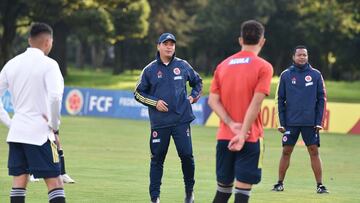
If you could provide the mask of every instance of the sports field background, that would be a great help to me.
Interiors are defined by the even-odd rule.
[[[126,71],[119,75],[113,75],[111,70],[105,69],[92,69],[88,68],[83,70],[73,68],[69,68],[68,71],[69,75],[65,79],[65,85],[73,87],[95,88],[104,89],[127,90],[133,91],[140,74],[141,70]],[[330,81],[325,78],[325,82],[327,93],[327,102],[333,102],[360,103],[360,81]],[[212,78],[212,74],[210,75],[204,75],[203,73],[199,73],[203,80],[203,95],[208,95]],[[273,77],[271,83],[271,90],[270,94],[267,98],[271,99],[275,98],[275,93],[276,89],[279,79],[278,77]]]
[[[149,156],[149,124],[145,121],[136,121],[116,119],[73,117],[63,117],[61,137],[66,159],[67,172],[78,182],[72,185],[66,183],[65,187],[68,203],[139,203],[149,202],[148,192]],[[328,187],[331,193],[327,195],[319,195],[315,193],[315,183],[310,164],[308,154],[304,146],[297,146],[294,151],[290,168],[285,181],[285,191],[281,193],[270,192],[270,190],[277,179],[277,169],[281,151],[281,135],[273,130],[267,130],[265,141],[266,146],[262,182],[253,189],[251,202],[255,203],[302,202],[310,203],[339,202],[360,202],[360,194],[359,190],[360,180],[360,150],[358,146],[360,142],[360,136],[353,136],[337,134],[322,134],[321,139],[322,146],[320,149],[323,165],[324,184]],[[196,164],[196,172],[195,197],[197,203],[206,203],[211,202],[216,189],[215,172],[215,138],[216,128],[193,126],[192,131],[193,144]],[[165,165],[161,197],[161,203],[178,203],[183,202],[184,193],[180,161],[177,156],[173,142],[171,142]],[[11,185],[11,179],[7,174],[7,145],[5,141],[7,130],[1,125],[0,130],[1,141],[0,146],[0,203],[9,202],[8,196]],[[38,203],[47,202],[47,194],[43,181],[36,183],[29,183],[26,199],[28,203]]]

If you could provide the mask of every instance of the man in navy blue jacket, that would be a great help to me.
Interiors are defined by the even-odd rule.
[[[185,203],[189,203],[194,202],[193,187],[195,182],[194,177],[195,166],[194,162],[191,137],[190,124],[195,118],[192,109],[191,104],[196,102],[199,98],[202,90],[202,80],[198,73],[184,60],[175,57],[175,48],[176,40],[174,35],[170,33],[163,33],[159,38],[157,46],[157,51],[156,59],[149,64],[143,69],[134,93],[135,99],[148,107],[149,115],[151,124],[150,147],[151,153],[150,182],[149,191],[152,202],[160,202],[160,188],[163,171],[163,164],[167,153],[170,140],[170,136],[172,136],[179,156],[181,160],[186,194]],[[186,85],[188,81],[192,89],[189,97],[187,94]]]
[[[283,150],[279,166],[279,176],[278,183],[274,185],[273,191],[284,191],[283,183],[285,175],[290,163],[290,157],[300,133],[307,147],[311,160],[311,164],[317,183],[316,191],[320,194],[329,192],[322,183],[322,166],[318,148],[320,145],[320,137],[319,132],[322,128],[324,115],[326,104],[326,93],[324,81],[320,72],[312,67],[308,62],[308,55],[306,46],[298,46],[294,48],[293,57],[293,64],[289,68],[282,72],[278,86],[276,95],[276,99],[278,111],[278,129],[283,135],[282,140],[283,146]]]

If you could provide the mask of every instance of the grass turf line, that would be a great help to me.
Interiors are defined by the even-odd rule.
[[[66,159],[67,172],[78,182],[72,185],[66,183],[65,188],[68,203],[138,203],[149,202],[148,190],[150,153],[149,148],[149,124],[145,121],[83,117],[63,117],[60,136],[63,146]],[[322,134],[321,139],[321,146],[320,151],[323,163],[323,181],[330,191],[330,195],[319,195],[315,193],[315,182],[306,148],[302,146],[296,146],[285,181],[285,192],[279,193],[271,192],[272,185],[277,181],[278,162],[281,154],[281,135],[273,130],[265,130],[265,152],[262,182],[252,190],[251,203],[304,202],[311,203],[346,202],[360,202],[360,195],[358,188],[360,177],[360,149],[358,145],[360,141],[360,136],[351,136],[339,134]],[[192,131],[193,146],[196,166],[195,198],[197,203],[206,203],[211,202],[216,190],[215,171],[215,138],[216,128],[193,126]],[[162,202],[183,203],[184,191],[180,161],[177,155],[173,141],[171,141],[169,151],[165,163],[161,197]],[[7,130],[1,125],[0,132],[2,139],[0,146],[0,202],[8,202],[12,178],[7,175],[7,145],[5,141]],[[41,181],[37,183],[29,183],[26,199],[27,203],[47,202],[47,194],[44,183]]]

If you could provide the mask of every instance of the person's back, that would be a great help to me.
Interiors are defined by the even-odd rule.
[[[238,122],[243,123],[246,112],[252,100],[254,93],[262,88],[265,89],[265,87],[259,86],[258,87],[259,79],[265,79],[262,74],[273,67],[269,63],[252,52],[246,51],[241,51],[224,60],[216,69],[218,79],[217,82],[221,85],[220,98],[225,109],[234,120]],[[258,137],[262,136],[263,132],[261,125],[261,120],[259,115],[256,120],[252,124],[251,131],[254,136],[249,138],[248,141],[256,142]],[[225,123],[221,122],[218,134],[218,139],[231,139],[234,135]]]
[[[241,51],[229,57],[219,64],[215,71],[210,90],[208,103],[212,110],[220,117],[220,126],[217,133],[216,160],[216,172],[218,187],[214,198],[213,203],[227,203],[233,191],[235,194],[235,203],[243,203],[248,202],[252,185],[260,182],[261,177],[263,150],[263,130],[261,122],[260,112],[261,104],[264,99],[270,92],[270,85],[273,72],[271,64],[257,56],[265,42],[263,25],[255,20],[249,20],[241,24],[241,34],[239,38],[239,44],[242,46]],[[232,189],[235,183],[235,190]]]
[[[53,60],[46,56],[51,50],[53,41],[52,34],[52,28],[48,25],[44,23],[34,23],[31,27],[30,31],[29,42],[30,47],[23,53],[10,60],[4,67],[0,74],[0,96],[4,94],[7,89],[10,92],[14,109],[14,115],[12,120],[8,122],[10,127],[7,139],[9,147],[9,152],[8,165],[9,175],[14,177],[10,194],[10,202],[25,203],[26,190],[29,174],[33,174],[35,178],[43,178],[47,186],[49,203],[65,203],[65,195],[62,182],[60,176],[60,159],[55,142],[55,133],[59,131],[61,102],[64,87],[63,80],[58,64]],[[0,112],[4,112],[2,105],[0,105]]]
[[[22,141],[35,144],[41,142],[45,142],[48,134],[49,134],[49,127],[43,116],[49,116],[48,99],[48,94],[54,94],[54,96],[61,96],[62,92],[55,91],[62,88],[61,80],[57,82],[60,88],[55,89],[51,87],[47,87],[46,84],[52,84],[45,81],[54,79],[53,75],[58,73],[59,69],[57,63],[52,59],[44,55],[44,54],[40,49],[34,48],[28,48],[27,51],[10,60],[5,66],[3,70],[9,85],[8,89],[11,95],[13,107],[14,107],[14,114],[7,141],[21,142]]]

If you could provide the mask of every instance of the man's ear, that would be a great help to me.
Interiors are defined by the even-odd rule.
[[[244,45],[243,44],[243,39],[244,38],[240,37],[238,39],[240,46]]]
[[[261,47],[263,47],[266,41],[266,40],[263,36],[260,40],[259,45]]]

